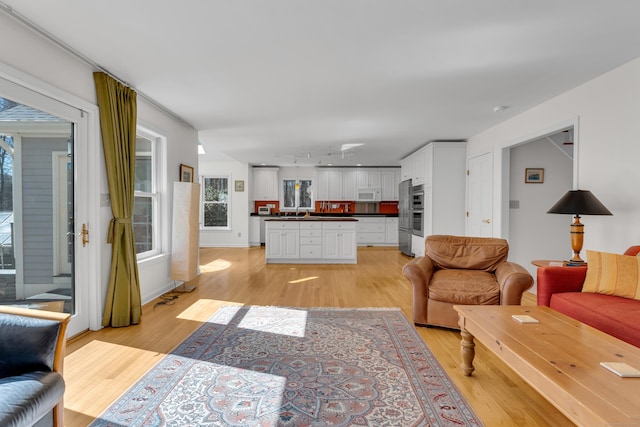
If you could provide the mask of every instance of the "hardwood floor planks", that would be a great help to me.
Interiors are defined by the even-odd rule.
[[[402,266],[411,259],[392,247],[358,247],[358,265],[265,265],[263,247],[248,248],[205,248],[201,250],[201,268],[203,274],[188,284],[197,286],[193,292],[178,294],[178,298],[166,304],[155,306],[159,299],[144,306],[142,324],[122,329],[106,328],[96,332],[89,332],[69,340],[64,370],[67,387],[65,398],[65,423],[67,427],[86,426],[159,360],[176,346],[222,305],[238,304],[307,307],[398,307],[411,320],[411,291],[409,283],[401,274]],[[573,426],[566,418],[480,343],[476,344],[475,373],[469,378],[460,372],[460,338],[458,332],[443,329],[418,327],[418,332],[486,426]],[[535,304],[535,296],[530,294],[524,299],[523,304]]]

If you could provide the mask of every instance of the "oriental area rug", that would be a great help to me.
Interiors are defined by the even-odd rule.
[[[146,374],[90,425],[97,426],[396,426],[482,426],[481,422],[453,384],[414,328],[399,309],[369,309],[297,308],[250,306],[225,306],[218,310],[212,317]]]

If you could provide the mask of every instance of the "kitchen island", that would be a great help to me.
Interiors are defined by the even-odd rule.
[[[357,264],[356,224],[358,220],[354,218],[339,217],[311,216],[309,217],[286,217],[265,220],[266,227],[265,238],[265,257],[266,263],[328,264]]]

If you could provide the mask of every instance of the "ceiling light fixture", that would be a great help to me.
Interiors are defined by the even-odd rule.
[[[510,107],[508,106],[495,106],[493,109],[494,113],[502,112],[508,109]]]

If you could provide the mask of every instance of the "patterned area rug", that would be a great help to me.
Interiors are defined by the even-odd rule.
[[[98,418],[91,426],[406,426],[478,426],[482,424],[404,315],[397,309],[304,309],[251,306],[224,307],[153,368]]]

